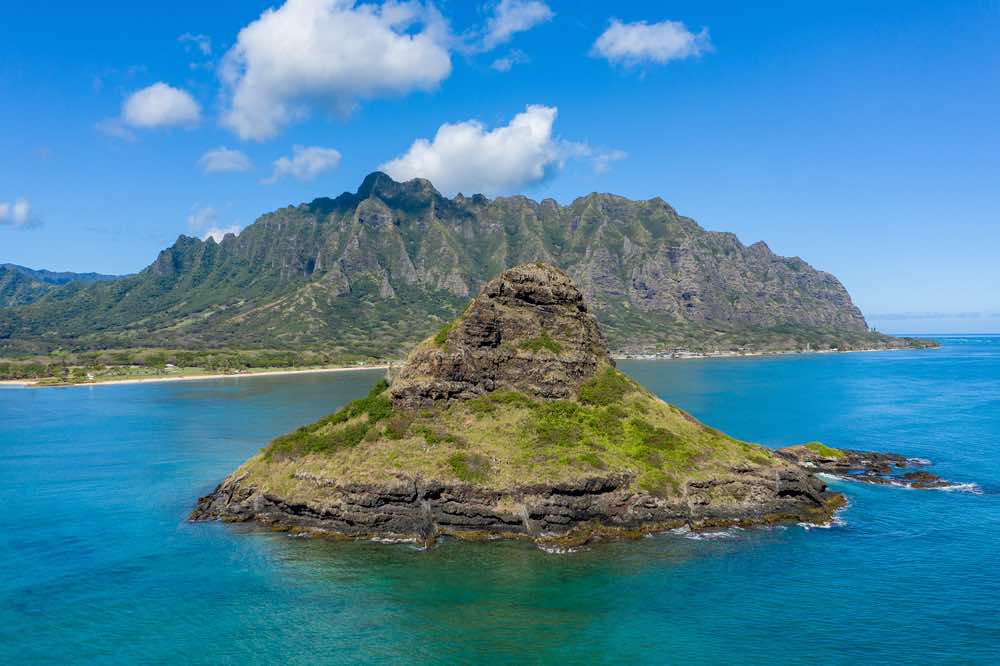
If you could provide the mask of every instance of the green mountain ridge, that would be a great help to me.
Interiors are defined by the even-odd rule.
[[[73,282],[92,284],[96,282],[116,280],[123,277],[96,273],[55,272],[43,269],[33,269],[10,263],[0,264],[0,307],[7,307],[30,304],[57,287]]]
[[[275,210],[220,243],[183,236],[140,273],[114,281],[67,284],[36,295],[34,302],[0,309],[0,351],[18,353],[148,346],[180,348],[316,348],[377,357],[398,356],[453,317],[490,277],[513,265],[542,260],[567,270],[591,304],[614,350],[634,352],[681,348],[697,351],[880,347],[901,343],[870,331],[863,316],[835,276],[814,269],[801,259],[776,256],[762,241],[746,247],[731,233],[707,231],[659,198],[636,202],[611,194],[589,194],[563,207],[550,198],[537,202],[525,197],[443,196],[422,178],[400,183],[378,171],[366,177],[358,191]]]

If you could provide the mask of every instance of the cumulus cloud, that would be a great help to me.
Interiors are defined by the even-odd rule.
[[[512,192],[525,185],[543,180],[552,170],[561,168],[567,159],[583,156],[589,152],[587,145],[554,139],[552,134],[557,108],[530,104],[524,112],[516,115],[509,124],[490,130],[477,120],[442,125],[431,140],[421,138],[415,141],[406,153],[379,167],[398,181],[419,177],[428,179],[439,189],[449,194],[458,192],[496,194]]]
[[[362,99],[406,94],[415,90],[431,90],[451,74],[448,27],[434,7],[414,2],[357,5],[353,0],[288,0],[280,8],[268,10],[240,31],[236,43],[224,57],[221,74],[226,90],[226,108],[221,122],[245,139],[264,140],[275,136],[283,126],[306,117],[313,106],[347,114]]]
[[[503,72],[507,72],[516,64],[524,64],[530,61],[527,55],[518,49],[513,49],[505,56],[497,59],[491,64],[491,68],[497,71]]]
[[[126,100],[122,108],[122,120],[129,125],[142,128],[153,128],[195,124],[200,121],[201,113],[200,106],[189,93],[161,82],[157,82],[130,95]]]
[[[26,228],[33,225],[35,221],[31,214],[30,205],[27,200],[22,198],[12,203],[6,202],[0,202],[0,225],[9,226],[16,228]]]
[[[547,4],[538,0],[501,0],[496,6],[487,21],[482,42],[483,50],[490,50],[511,40],[514,34],[527,30],[541,23],[547,22],[553,18],[554,14]]]
[[[611,63],[627,66],[634,66],[646,63],[665,64],[671,61],[695,57],[712,50],[707,28],[703,28],[698,34],[692,33],[682,22],[666,21],[651,24],[644,21],[625,23],[613,18],[609,27],[595,42],[591,51],[592,56],[605,58]]]
[[[199,160],[199,164],[205,173],[228,172],[242,172],[251,170],[253,166],[249,157],[241,151],[227,148],[223,146],[206,152]]]
[[[183,44],[186,50],[195,50],[206,56],[212,55],[212,45],[211,38],[206,35],[200,34],[184,33],[178,37],[178,41]]]
[[[266,184],[272,184],[288,176],[292,176],[301,181],[307,181],[311,180],[323,172],[337,166],[342,158],[340,152],[333,148],[315,147],[307,147],[295,145],[293,149],[293,155],[289,157],[282,157],[274,161],[272,175],[262,182]]]

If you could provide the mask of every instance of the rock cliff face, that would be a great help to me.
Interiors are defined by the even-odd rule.
[[[533,398],[564,399],[574,395],[583,382],[593,377],[599,369],[613,365],[597,321],[588,311],[581,294],[564,272],[545,264],[538,263],[512,268],[487,284],[459,318],[413,352],[389,391],[395,407],[405,409],[429,405],[441,400],[466,399],[499,389],[518,391]]]
[[[595,476],[568,483],[527,485],[502,490],[402,476],[389,482],[342,484],[330,489],[326,502],[298,501],[233,480],[202,499],[192,515],[193,520],[253,521],[274,527],[321,535],[337,535],[369,539],[409,540],[427,543],[445,535],[468,539],[509,538],[530,538],[544,547],[573,547],[600,538],[627,538],[680,527],[707,528],[738,525],[749,526],[802,521],[825,522],[841,504],[841,496],[825,492],[823,485],[792,467],[762,475],[758,470],[736,470],[732,478],[693,483],[687,498],[666,499],[633,490],[630,476]]]
[[[476,538],[499,536],[531,538],[543,544],[575,544],[600,536],[629,536],[686,525],[694,529],[722,525],[827,520],[843,500],[794,458],[784,458],[764,448],[730,438],[650,394],[614,368],[602,335],[581,294],[564,271],[535,262],[508,270],[486,284],[459,319],[417,347],[391,385],[377,385],[368,396],[315,423],[277,439],[200,501],[191,518],[199,520],[255,521],[286,529],[369,538],[432,540],[440,535]]]
[[[576,282],[617,351],[682,347],[699,350],[879,347],[888,339],[869,333],[863,316],[835,276],[814,269],[801,259],[776,256],[762,241],[746,247],[732,234],[707,231],[658,198],[638,202],[609,194],[590,194],[563,206],[550,199],[538,202],[522,197],[443,197],[424,179],[398,183],[381,173],[372,173],[355,193],[276,210],[219,243],[182,237],[142,273],[111,283],[55,289],[28,306],[0,309],[0,346],[151,346],[208,347],[227,344],[248,347],[320,345],[362,355],[393,356],[451,320],[486,281],[510,266],[539,261],[559,266]]]

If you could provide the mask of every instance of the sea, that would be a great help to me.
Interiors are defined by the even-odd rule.
[[[734,436],[774,447],[815,440],[837,447],[892,451],[933,461],[932,471],[954,483],[948,490],[919,490],[830,481],[850,502],[831,525],[666,533],[635,541],[601,543],[573,553],[549,553],[522,542],[467,543],[445,540],[429,551],[410,545],[300,538],[245,525],[187,522],[195,501],[269,440],[366,393],[382,373],[373,371],[55,389],[4,388],[0,395],[0,664],[263,664],[267,663],[490,664],[994,664],[1000,661],[1000,336],[941,336],[942,348],[932,350],[663,361],[622,361],[620,367],[659,395]]]

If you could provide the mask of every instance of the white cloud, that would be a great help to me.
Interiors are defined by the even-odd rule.
[[[210,206],[201,206],[195,205],[191,211],[187,218],[187,223],[190,228],[196,231],[201,231],[217,224],[218,215],[215,209]]]
[[[491,68],[497,71],[504,72],[508,71],[516,64],[524,64],[529,62],[527,55],[518,49],[512,49],[506,56],[497,59],[491,64]]]
[[[307,181],[311,180],[323,172],[337,166],[341,159],[341,153],[335,149],[319,147],[305,147],[297,145],[293,147],[293,157],[281,157],[273,163],[273,171],[271,176],[262,182],[266,184],[272,184],[287,176],[292,176],[301,181]]]
[[[483,50],[490,50],[501,44],[508,42],[517,32],[525,31],[541,23],[551,20],[555,15],[546,3],[537,0],[501,0],[486,23],[485,33],[483,37]]]
[[[136,137],[134,132],[124,125],[120,118],[109,118],[97,122],[95,125],[96,130],[108,136],[126,141],[134,141]]]
[[[31,216],[30,205],[28,201],[22,198],[17,200],[13,203],[5,202],[0,202],[0,225],[9,226],[16,228],[25,228],[35,221]]]
[[[712,49],[707,28],[703,28],[699,33],[695,34],[689,31],[683,23],[674,21],[666,21],[650,24],[644,21],[625,23],[613,18],[609,27],[595,42],[591,52],[591,56],[606,58],[610,63],[633,66],[645,63],[664,64],[674,60],[696,57]]]
[[[226,235],[230,233],[238,235],[241,230],[241,226],[237,224],[226,226],[220,226],[218,220],[219,216],[216,210],[210,206],[200,206],[195,204],[187,218],[187,225],[204,240],[211,238],[220,243]]]
[[[208,56],[212,54],[212,44],[211,39],[208,35],[199,34],[185,33],[178,37],[178,42],[182,43],[187,50],[195,49],[203,55]]]
[[[530,104],[525,111],[515,116],[508,125],[489,130],[477,120],[441,125],[432,140],[417,139],[405,154],[384,164],[380,168],[397,180],[406,180],[417,177],[426,178],[442,191],[451,194],[458,192],[496,194],[512,192],[527,184],[540,181],[552,170],[560,168],[567,159],[589,154],[587,145],[553,139],[552,129],[557,113],[557,108]]]
[[[226,172],[242,172],[251,170],[253,166],[249,157],[241,151],[222,147],[207,151],[199,160],[199,164],[205,173]]]
[[[242,228],[238,225],[232,225],[223,228],[213,227],[207,230],[203,235],[202,240],[206,240],[212,238],[215,242],[220,243],[226,235],[230,234],[238,235]]]
[[[122,109],[122,120],[133,127],[149,128],[196,124],[200,120],[201,114],[199,105],[189,93],[160,82],[158,82],[132,94],[125,102]]]
[[[432,90],[452,72],[447,43],[450,38],[445,21],[433,6],[412,2],[356,5],[353,0],[288,0],[281,8],[269,9],[239,32],[237,42],[224,57],[221,73],[226,89],[227,105],[221,122],[245,139],[265,140],[276,135],[283,126],[307,116],[313,105],[341,113],[350,112],[360,99],[406,94],[415,90]]]
[[[593,158],[592,165],[595,173],[603,173],[609,170],[612,163],[627,158],[627,152],[617,149],[598,152]]]

